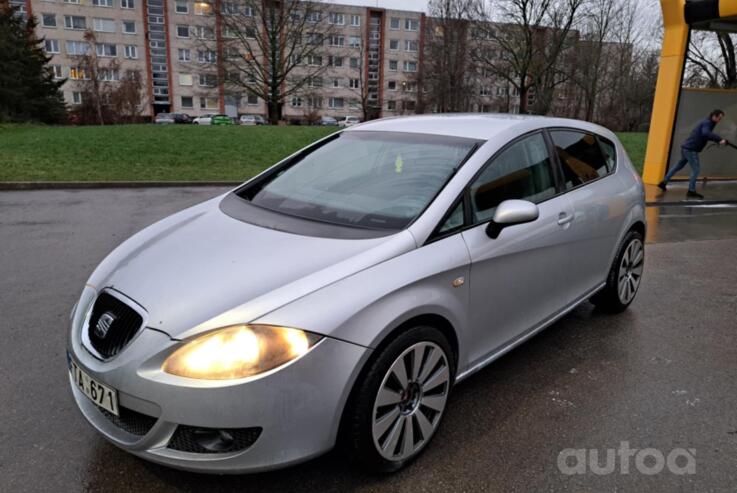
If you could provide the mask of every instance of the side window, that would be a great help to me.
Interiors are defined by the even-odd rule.
[[[505,200],[518,199],[539,203],[555,196],[556,191],[552,165],[545,139],[541,133],[537,133],[513,144],[492,160],[470,187],[470,193],[474,223],[482,223],[491,220],[498,205]]]
[[[448,217],[443,224],[438,230],[438,235],[442,235],[452,231],[464,225],[464,208],[463,201],[460,201],[453,211]]]
[[[614,144],[610,141],[602,137],[597,136],[597,139],[604,154],[606,160],[608,171],[611,173],[616,166],[616,148]]]
[[[607,160],[595,136],[590,134],[573,131],[550,131],[556,152],[560,160],[563,172],[565,189],[570,189],[608,174]]]

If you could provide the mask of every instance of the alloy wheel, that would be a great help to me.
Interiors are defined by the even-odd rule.
[[[633,239],[628,245],[622,258],[619,269],[617,289],[620,302],[626,305],[631,302],[637,292],[642,276],[644,265],[644,250],[642,242],[638,239]]]
[[[403,461],[418,453],[430,439],[436,430],[445,407],[450,385],[450,371],[446,354],[438,345],[432,342],[420,342],[409,347],[393,362],[383,379],[375,400],[372,417],[372,432],[374,444],[383,458],[394,461]]]

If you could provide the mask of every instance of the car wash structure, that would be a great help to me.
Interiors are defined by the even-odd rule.
[[[657,184],[664,176],[668,168],[680,160],[680,146],[694,126],[714,109],[723,109],[728,114],[715,131],[722,136],[737,143],[737,89],[700,89],[683,87],[684,75],[691,36],[694,31],[704,31],[718,33],[737,33],[737,0],[661,0],[665,30],[643,176],[645,183]],[[728,147],[720,148],[710,147],[701,157],[703,175],[713,179],[727,179],[737,177],[737,157],[734,150]],[[687,167],[683,172],[684,177],[690,171]]]

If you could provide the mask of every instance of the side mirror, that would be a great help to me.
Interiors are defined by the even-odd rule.
[[[496,239],[504,228],[515,225],[532,222],[538,219],[539,215],[539,210],[536,204],[528,201],[520,200],[507,200],[498,205],[492,220],[488,225],[486,231],[487,235],[492,239]]]

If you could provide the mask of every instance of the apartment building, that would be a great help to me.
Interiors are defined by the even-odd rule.
[[[145,83],[141,112],[145,117],[168,111],[184,112],[194,115],[218,112],[234,116],[244,113],[267,114],[265,102],[242,88],[219,84],[218,76],[223,37],[228,37],[213,9],[220,8],[224,16],[231,7],[226,1],[206,2],[187,0],[9,0],[19,8],[20,15],[32,15],[38,19],[37,36],[44,39],[44,48],[51,57],[51,65],[56,77],[68,79],[62,88],[66,102],[72,107],[82,103],[81,81],[90,76],[80,64],[82,55],[93,50],[101,62],[116,60],[117,70],[103,71],[104,83],[115,84],[127,70],[139,70]],[[324,66],[320,74],[286,100],[283,109],[284,120],[303,120],[324,115],[339,117],[350,115],[363,116],[365,109],[373,117],[414,113],[419,96],[418,83],[422,68],[422,49],[425,14],[418,12],[330,4],[326,10],[331,35],[325,38],[321,55],[302,62]],[[84,38],[87,30],[94,34],[93,44]],[[294,73],[299,76],[299,66]]]

